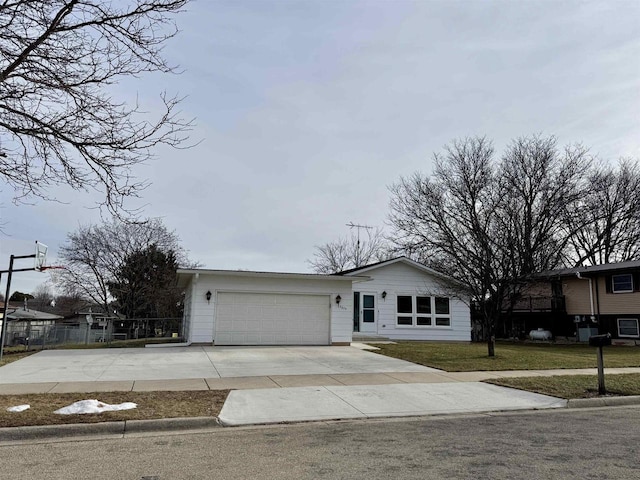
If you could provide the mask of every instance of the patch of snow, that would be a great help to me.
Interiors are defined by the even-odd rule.
[[[89,414],[102,413],[108,411],[112,411],[127,410],[137,408],[137,403],[127,402],[120,404],[112,405],[101,402],[94,399],[92,400],[85,400],[79,401],[55,411],[54,413],[63,415],[78,414]]]
[[[17,412],[21,412],[26,410],[30,408],[30,405],[26,404],[24,405],[20,405],[7,408],[7,411],[14,413]]]

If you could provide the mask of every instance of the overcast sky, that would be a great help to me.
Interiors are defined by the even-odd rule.
[[[636,1],[340,1],[200,0],[177,18],[181,33],[166,46],[166,57],[185,71],[177,76],[158,75],[121,84],[117,92],[126,99],[138,98],[152,112],[161,91],[188,96],[181,106],[185,116],[197,119],[191,140],[201,142],[190,150],[158,149],[156,160],[134,170],[138,177],[152,182],[135,206],[145,205],[144,216],[161,217],[167,227],[178,233],[191,258],[210,268],[308,272],[315,246],[349,234],[348,222],[384,227],[388,210],[388,185],[416,171],[431,172],[433,154],[455,138],[486,134],[500,151],[512,138],[538,133],[557,136],[560,144],[583,143],[600,159],[614,162],[621,157],[640,157],[640,3]],[[0,267],[7,268],[10,254],[32,254],[35,239],[49,245],[51,264],[67,234],[82,225],[101,221],[99,212],[90,208],[95,197],[62,190],[53,193],[64,203],[11,204],[12,193],[6,186],[0,194],[3,234],[0,238]],[[16,273],[11,290],[30,291],[49,277],[44,273]]]

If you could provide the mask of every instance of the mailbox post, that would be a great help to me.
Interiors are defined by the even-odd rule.
[[[598,393],[603,396],[606,393],[604,377],[603,349],[603,347],[611,345],[611,335],[612,334],[608,333],[603,335],[597,335],[589,337],[589,345],[594,346],[598,348],[597,356],[598,372]]]

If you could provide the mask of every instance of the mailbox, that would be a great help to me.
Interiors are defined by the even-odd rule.
[[[612,343],[611,339],[611,335],[612,334],[608,333],[607,334],[590,336],[589,339],[589,345],[592,346],[597,347],[610,346]]]

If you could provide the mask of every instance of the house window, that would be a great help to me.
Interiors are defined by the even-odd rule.
[[[413,326],[413,305],[412,296],[398,296],[397,299],[397,324],[404,326]]]
[[[403,327],[451,327],[450,303],[450,299],[446,297],[436,297],[416,295],[397,295],[397,325]]]
[[[633,292],[633,278],[632,274],[621,274],[617,275],[612,275],[612,293],[624,293]]]
[[[640,331],[639,326],[638,319],[632,318],[617,318],[618,328],[618,337],[632,337],[636,338],[640,337]]]
[[[431,304],[431,297],[417,296],[416,299],[416,326],[431,326],[432,324],[431,311],[432,313]]]

